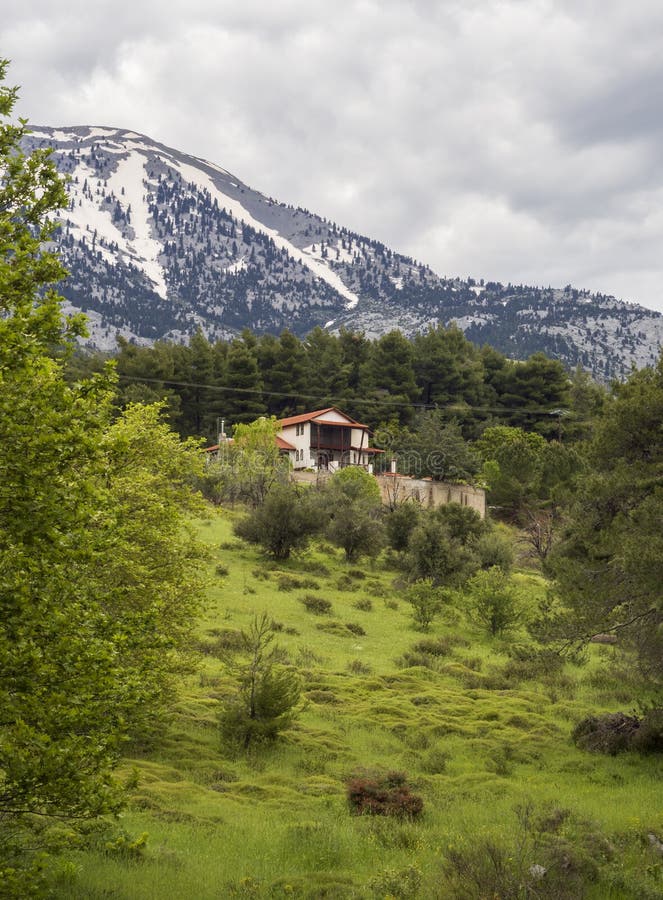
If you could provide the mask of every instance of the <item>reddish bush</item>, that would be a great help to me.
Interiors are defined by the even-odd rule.
[[[347,796],[351,812],[356,815],[370,815],[391,816],[399,818],[417,818],[423,810],[423,798],[412,794],[404,772],[389,772],[384,775],[355,775],[347,782]]]

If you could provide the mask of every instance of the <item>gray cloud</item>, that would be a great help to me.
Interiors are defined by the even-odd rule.
[[[332,4],[316,0],[245,0],[240,4],[226,0],[178,0],[52,4],[36,0],[5,14],[2,54],[13,59],[9,78],[22,86],[20,112],[37,124],[104,124],[130,128],[228,168],[249,184],[279,199],[304,206],[425,261],[438,272],[521,282],[587,287],[663,309],[661,246],[662,239],[663,147],[661,129],[663,8],[650,0],[627,6],[617,0],[340,0]]]

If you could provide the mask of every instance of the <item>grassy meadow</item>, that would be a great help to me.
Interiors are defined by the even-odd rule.
[[[614,757],[582,752],[569,739],[574,724],[590,712],[634,709],[638,693],[627,672],[610,674],[614,647],[592,646],[583,664],[559,666],[530,656],[526,631],[492,640],[459,609],[447,608],[425,635],[413,629],[411,611],[394,585],[399,573],[381,560],[348,566],[340,550],[320,544],[284,564],[275,564],[232,535],[232,512],[215,512],[199,527],[211,550],[209,606],[200,623],[197,670],[187,680],[166,734],[149,747],[132,749],[121,770],[137,777],[129,805],[118,822],[90,849],[74,851],[60,863],[59,898],[138,900],[217,900],[228,897],[368,898],[521,897],[663,898],[663,857],[647,835],[663,836],[662,769],[661,757],[626,754]],[[221,656],[236,632],[265,611],[272,617],[277,641],[303,676],[302,709],[296,721],[275,746],[232,758],[220,748],[218,709],[232,687]],[[349,814],[345,791],[347,777],[359,771],[406,771],[413,792],[424,798],[424,814],[415,821]],[[515,576],[532,608],[546,589],[535,570],[522,568]],[[301,602],[309,594],[330,600],[333,609],[326,615],[311,614]]]

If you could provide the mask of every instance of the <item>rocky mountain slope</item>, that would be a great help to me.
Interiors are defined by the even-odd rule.
[[[257,332],[279,332],[286,327],[301,336],[317,325],[336,330],[342,326],[376,336],[397,327],[409,335],[434,323],[455,321],[472,342],[489,344],[518,359],[540,350],[573,366],[580,363],[600,378],[617,377],[656,360],[663,337],[663,316],[633,304],[571,288],[548,289],[442,277],[423,264],[308,211],[281,203],[252,189],[224,169],[166,147],[138,133],[119,129],[83,127],[61,128],[34,127],[25,147],[52,146],[57,167],[69,177],[69,207],[62,211],[58,244],[71,275],[59,288],[71,308],[86,311],[90,321],[90,342],[101,349],[114,346],[118,333],[142,343],[161,338],[180,340],[200,326],[210,338],[226,338],[247,326]]]

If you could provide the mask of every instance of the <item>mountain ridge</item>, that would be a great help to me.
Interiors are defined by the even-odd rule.
[[[33,126],[23,148],[51,146],[58,169],[69,178],[69,206],[61,212],[56,245],[71,276],[59,286],[68,310],[83,310],[89,317],[91,345],[107,350],[116,344],[118,334],[143,344],[159,339],[183,340],[200,327],[210,339],[228,339],[246,326],[259,333],[290,329],[301,338],[317,325],[335,330],[345,327],[375,337],[397,327],[409,336],[432,325],[456,323],[475,344],[488,343],[510,356],[520,359],[540,350],[572,367],[579,363],[601,380],[625,376],[631,369],[655,362],[663,336],[663,315],[606,295],[571,288],[554,289],[438,276],[429,266],[302,208],[280,202],[246,185],[236,176],[212,162],[176,150],[129,129],[100,126]]]

